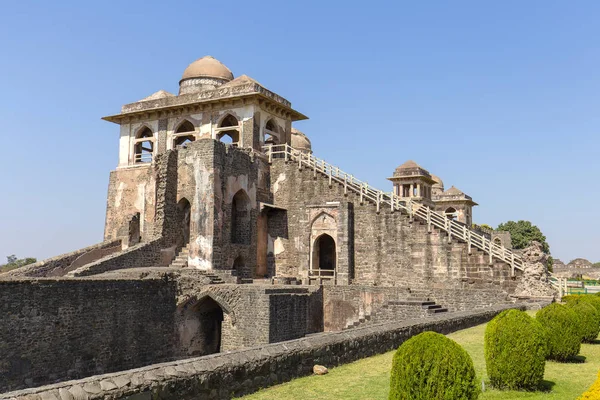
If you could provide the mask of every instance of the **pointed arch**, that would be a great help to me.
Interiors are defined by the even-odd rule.
[[[449,219],[453,220],[457,218],[458,214],[456,209],[453,207],[448,207],[444,212],[445,216]]]
[[[137,130],[134,137],[133,154],[133,163],[148,163],[152,161],[154,153],[154,145],[155,141],[154,134],[151,128],[145,124]]]
[[[195,127],[193,123],[187,119],[183,119],[176,127],[173,136],[173,141],[172,148],[185,147],[190,143],[196,141],[195,131]]]
[[[280,131],[279,127],[274,119],[275,118],[270,118],[266,121],[263,133],[263,145],[277,145],[281,143],[280,136]]]
[[[237,146],[240,144],[240,125],[239,121],[235,116],[230,113],[227,113],[221,117],[218,122],[215,131],[215,137],[217,140]]]
[[[250,214],[250,198],[244,189],[240,189],[233,197],[231,205],[231,242],[235,244],[243,244],[247,245],[250,244],[252,231],[251,233]]]

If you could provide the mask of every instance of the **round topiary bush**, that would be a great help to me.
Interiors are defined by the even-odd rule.
[[[566,302],[568,304],[572,304],[579,303],[583,302],[588,303],[595,307],[600,314],[600,297],[593,295],[570,295],[563,297],[563,302]]]
[[[515,310],[506,310],[499,314],[487,325],[485,333],[485,357],[487,372],[492,386],[499,389],[520,390],[534,390],[539,388],[544,376],[546,352],[546,339],[544,330],[540,323],[523,311]]]
[[[468,353],[457,343],[443,335],[433,332],[424,332],[409,339],[400,346],[394,356],[391,374],[389,400],[463,399],[468,400],[477,398],[480,392],[472,360]]]
[[[548,351],[547,358],[559,361],[565,361],[579,353],[581,342],[581,333],[579,323],[579,319],[575,311],[566,306],[557,303],[553,303],[543,308],[537,312],[536,318],[544,328],[546,334]]]
[[[595,340],[600,332],[600,313],[597,308],[595,308],[592,302],[584,300],[572,301],[566,305],[574,311],[575,311],[579,319],[580,333],[583,341],[589,343]]]

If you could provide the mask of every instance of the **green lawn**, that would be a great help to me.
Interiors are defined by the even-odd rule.
[[[387,399],[390,370],[393,352],[383,354],[331,369],[327,375],[300,378],[284,384],[265,389],[243,398],[247,400],[274,399],[354,399],[358,400],[379,399]],[[547,362],[545,374],[546,385],[550,388],[548,392],[505,392],[488,389],[481,395],[479,399],[577,399],[595,381],[600,365],[600,340],[597,344],[583,344],[580,354],[585,357],[585,363],[565,363]],[[483,351],[483,338],[486,324],[447,335],[462,345],[472,357],[480,380],[485,377],[487,381]]]

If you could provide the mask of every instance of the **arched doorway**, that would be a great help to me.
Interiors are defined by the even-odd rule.
[[[334,240],[329,234],[321,234],[315,241],[313,245],[313,269],[316,269],[330,271],[334,271],[336,267],[336,245]]]
[[[234,261],[233,265],[233,269],[238,277],[238,279],[245,277],[245,268],[246,264],[244,259],[240,254]]]
[[[191,210],[191,206],[189,202],[186,198],[182,198],[178,203],[177,206],[180,224],[181,230],[182,230],[183,242],[184,245],[189,243],[190,235]]]
[[[199,356],[221,352],[221,343],[222,323],[224,318],[224,314],[222,309],[218,303],[210,297],[207,296],[194,303],[189,303],[180,311],[178,329],[179,327],[179,336],[182,354],[186,356]]]

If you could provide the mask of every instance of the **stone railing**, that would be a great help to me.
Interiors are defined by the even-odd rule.
[[[409,217],[416,217],[427,223],[428,229],[435,227],[447,233],[449,242],[454,238],[467,243],[469,254],[473,246],[489,255],[489,262],[492,263],[494,258],[509,264],[511,268],[511,275],[514,275],[515,269],[524,270],[524,262],[521,256],[506,248],[494,242],[485,236],[456,221],[451,220],[427,206],[414,202],[410,199],[398,197],[393,192],[384,192],[375,188],[319,158],[295,149],[287,144],[265,146],[264,150],[270,163],[275,158],[283,158],[287,161],[296,162],[299,168],[307,168],[312,170],[315,176],[319,174],[325,175],[331,186],[334,181],[342,185],[345,193],[351,191],[357,193],[362,203],[365,199],[376,205],[377,213],[382,208],[386,207],[408,213]]]

